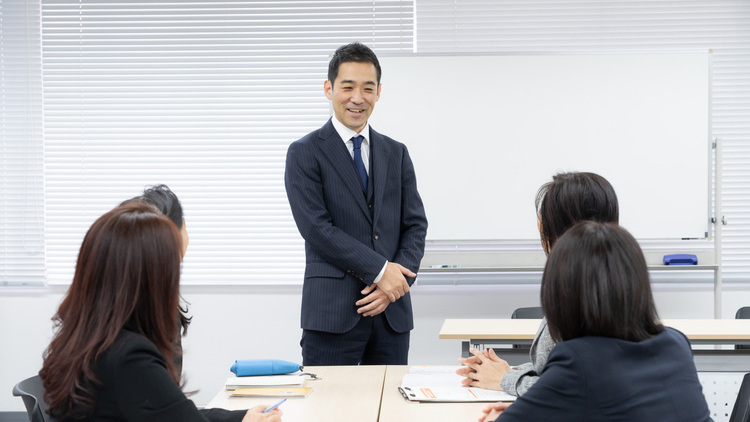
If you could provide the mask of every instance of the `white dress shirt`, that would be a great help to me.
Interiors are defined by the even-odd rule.
[[[353,147],[354,149],[352,138],[361,135],[364,139],[361,145],[361,155],[366,171],[369,177],[369,166],[370,162],[369,157],[370,153],[369,138],[369,124],[368,122],[359,134],[345,126],[334,117],[332,119],[332,123],[336,131],[340,135],[353,159]]]
[[[335,129],[347,147],[348,150],[353,160],[353,152],[354,146],[351,138],[362,135],[364,139],[361,145],[361,155],[366,171],[369,177],[369,167],[370,161],[369,157],[370,153],[369,138],[369,123],[366,124],[359,134],[343,124],[333,115],[332,122]],[[388,259],[378,275],[373,281],[373,283],[378,283],[383,276],[388,263]]]

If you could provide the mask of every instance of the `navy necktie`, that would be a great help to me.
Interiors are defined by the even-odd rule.
[[[367,192],[368,176],[364,164],[361,153],[361,145],[364,139],[364,136],[359,135],[350,139],[353,141],[353,158],[355,167],[359,175],[363,191]]]

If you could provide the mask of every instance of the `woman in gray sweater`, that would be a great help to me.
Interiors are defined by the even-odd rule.
[[[582,221],[593,221],[611,223],[619,223],[619,209],[617,197],[611,184],[603,177],[595,173],[579,172],[556,173],[551,182],[544,184],[539,190],[536,196],[536,206],[541,240],[544,251],[548,254],[558,238],[569,228]],[[543,319],[531,346],[530,353],[530,362],[511,368],[506,361],[497,356],[493,349],[489,348],[482,352],[472,348],[472,357],[458,359],[465,366],[457,370],[457,374],[464,376],[463,385],[496,390],[503,390],[512,395],[521,396],[535,383],[546,363],[550,352],[555,344],[550,335],[546,319]]]

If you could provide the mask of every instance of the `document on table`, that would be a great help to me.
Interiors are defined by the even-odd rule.
[[[304,383],[306,376],[298,373],[297,374],[262,376],[257,376],[229,377],[225,384],[226,390],[232,391],[238,388],[253,387],[258,387],[295,386],[302,387]]]
[[[402,395],[410,401],[439,402],[480,402],[513,401],[517,398],[502,391],[491,390],[473,387],[463,387],[461,383],[462,377],[454,373],[461,366],[413,366],[403,378],[399,389]]]

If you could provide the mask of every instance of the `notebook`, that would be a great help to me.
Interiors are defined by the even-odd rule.
[[[312,391],[312,387],[256,387],[252,388],[237,388],[232,392],[231,396],[256,397],[305,397]]]
[[[231,391],[238,388],[249,387],[262,387],[285,386],[293,386],[302,387],[306,378],[304,375],[296,374],[292,374],[290,375],[253,376],[233,377],[229,377],[226,382],[225,385],[226,390]]]

